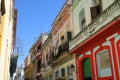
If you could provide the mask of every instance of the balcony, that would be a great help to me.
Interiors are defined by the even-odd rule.
[[[64,52],[69,52],[69,44],[66,40],[66,42],[62,44],[58,47],[58,51],[56,57],[55,55],[56,60],[59,56],[62,56],[60,55]]]
[[[13,77],[13,73],[14,74],[16,70],[17,64],[18,55],[13,54],[11,55],[10,68],[10,76]]]
[[[80,32],[69,42],[69,50],[71,50],[79,44],[86,40],[86,39],[90,37],[104,27],[106,26],[104,25],[106,25],[116,18],[116,17],[120,16],[120,0],[117,0],[112,4],[105,10],[95,19],[88,25]]]
[[[48,63],[43,63],[42,65],[41,63],[41,68],[44,68],[48,66]]]
[[[49,61],[47,63],[48,66],[51,66],[54,67],[56,64],[60,62],[64,62],[67,59],[66,57],[68,57],[68,56],[70,57],[70,54],[66,54],[69,53],[69,42],[67,41],[62,44],[56,49],[56,54],[53,51],[52,54],[50,55],[50,58]],[[44,65],[43,67],[45,67]],[[65,58],[66,58],[66,59]]]
[[[52,54],[50,56],[50,60],[48,61],[48,65],[50,65],[54,63],[54,60],[56,60],[56,58],[54,54],[54,52],[52,52]]]
[[[41,69],[41,74],[44,75],[48,74],[48,73],[53,71],[52,67],[51,66],[47,66],[42,68]]]

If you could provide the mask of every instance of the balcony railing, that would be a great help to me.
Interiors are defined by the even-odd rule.
[[[54,54],[54,52],[52,52],[52,54],[50,56],[50,60],[48,61],[48,65],[51,65],[52,64],[55,59],[56,61],[56,58]]]
[[[48,74],[49,72],[53,71],[52,67],[51,66],[47,66],[42,68],[41,69],[41,74],[44,75]]]
[[[53,65],[59,60],[57,59],[61,57],[59,56],[63,57],[61,56],[66,56],[66,53],[64,55],[64,51],[65,52],[69,52],[69,42],[67,40],[66,42],[62,44],[56,49],[57,51],[56,50],[57,54],[53,54],[55,53],[53,51],[51,55],[50,54],[50,59],[47,64],[52,66]]]
[[[58,51],[56,57],[55,55],[56,59],[64,52],[68,52],[69,50],[69,43],[67,41],[63,44],[62,44],[58,47]]]
[[[13,77],[13,73],[16,71],[17,63],[18,55],[13,54],[11,55],[10,68],[10,73],[11,77]]]
[[[41,64],[41,68],[46,67],[48,65],[44,63],[45,64]]]
[[[85,40],[91,36],[104,27],[105,27],[105,25],[109,23],[117,17],[120,16],[120,0],[117,0],[112,4],[105,10],[95,19],[87,26],[73,38],[69,43],[69,50],[73,49],[74,47],[81,43]]]

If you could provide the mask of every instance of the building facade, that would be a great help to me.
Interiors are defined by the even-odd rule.
[[[39,80],[120,80],[120,57],[119,59],[120,53],[120,0],[66,0],[66,1],[56,18],[53,23],[51,31],[49,35],[43,39],[43,35],[41,35],[37,42],[35,43],[36,48],[34,48],[36,56],[36,60],[34,60],[35,63],[37,68],[36,69],[36,79]]]
[[[25,63],[24,74],[25,74],[24,77],[25,80],[32,80],[33,78],[33,67],[32,58],[32,54],[29,54],[26,58],[24,62]]]
[[[36,43],[34,43],[29,52],[30,52],[31,56],[31,60],[33,65],[32,72],[33,76],[33,80],[36,80],[36,75],[37,69],[37,65],[36,52]]]
[[[76,55],[76,59],[77,79],[75,80],[119,80],[120,78],[120,60],[119,56],[120,52],[120,12],[120,0],[74,0],[73,5],[71,8],[73,12],[73,28],[74,26],[73,33],[73,37],[71,41],[69,43],[69,49],[71,54],[75,54]]]
[[[24,71],[24,79],[27,80],[42,80],[41,68],[42,64],[41,66],[42,60],[41,47],[43,43],[44,43],[48,36],[48,33],[43,33],[45,34],[41,34],[37,41],[33,44],[29,51],[30,54],[28,55],[24,61],[25,66]]]
[[[73,71],[71,67],[75,67],[76,63],[75,65],[75,58],[73,54],[72,56],[69,52],[69,44],[68,44],[72,37],[72,18],[71,9],[70,9],[72,5],[72,4],[71,0],[66,0],[66,1],[63,6],[59,13],[54,21],[52,25],[51,34],[52,34],[52,38],[53,48],[52,48],[54,53],[53,58],[54,60],[50,62],[51,68],[52,66],[52,72],[53,70],[52,75],[53,73],[52,78],[51,80],[76,80],[76,76],[74,75],[76,75],[75,70]],[[46,78],[45,80],[47,80]]]
[[[24,67],[25,65],[24,70],[24,78],[25,80],[29,79],[29,72],[28,74],[29,69],[28,66],[29,68],[28,60],[28,56],[27,56],[24,61]]]
[[[41,69],[42,79],[47,80],[45,79],[50,80],[54,79],[53,78],[53,70],[50,64],[50,62],[54,59],[51,57],[55,54],[51,52],[53,52],[52,49],[52,37],[50,33],[48,36],[48,37],[44,43],[41,48],[42,58],[41,56],[42,60],[41,65]]]
[[[36,43],[36,51],[37,53],[36,54],[37,66],[36,79],[38,80],[42,80],[41,67],[42,69],[42,52],[41,54],[42,50],[41,52],[42,43],[43,45],[46,40],[48,36],[48,33],[44,33],[43,35],[42,33]]]
[[[6,80],[10,79],[10,66],[11,54],[13,54],[14,44],[15,46],[16,27],[16,22],[15,18],[18,18],[16,17],[17,15],[15,13],[14,4],[14,0],[0,0],[0,63],[2,64],[0,70],[1,75],[0,80]]]
[[[14,11],[13,16],[14,14],[13,20],[13,24],[12,22],[13,26],[12,29],[13,27],[12,32],[13,32],[12,35],[12,46],[11,47],[13,48],[11,48],[13,51],[13,53],[11,53],[10,57],[11,55],[10,62],[10,77],[12,78],[14,73],[15,73],[17,65],[18,55],[18,54],[19,53],[15,52],[16,40],[16,31],[17,17],[17,9],[14,9]]]

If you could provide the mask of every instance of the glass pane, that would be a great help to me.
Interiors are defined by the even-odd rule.
[[[104,51],[100,51],[96,56],[97,56],[97,60],[98,70],[98,76],[100,77],[104,77],[111,76],[111,72],[110,63],[109,53],[108,50],[102,50]]]

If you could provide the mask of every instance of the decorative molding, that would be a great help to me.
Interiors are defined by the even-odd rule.
[[[116,1],[105,10],[95,19],[88,25],[80,32],[69,42],[70,47],[69,45],[69,50],[73,49],[75,47],[84,41],[91,36],[97,32],[101,29],[105,27],[106,25],[116,19],[116,17],[119,17],[120,15],[120,0],[118,1]]]

